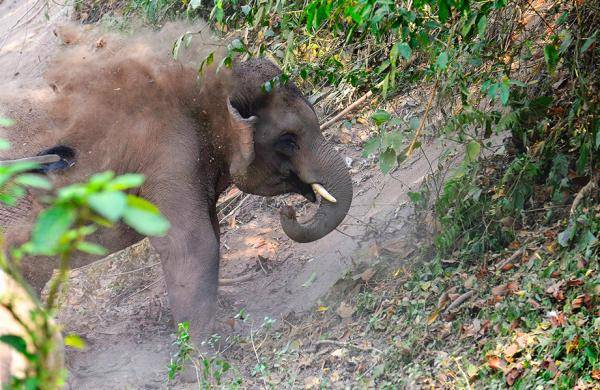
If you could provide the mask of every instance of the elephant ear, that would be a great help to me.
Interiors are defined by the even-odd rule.
[[[227,105],[230,123],[232,129],[231,146],[230,176],[237,177],[245,176],[248,167],[254,159],[254,125],[258,119],[255,115],[248,118],[243,118],[239,112],[231,103],[230,99],[227,97]]]

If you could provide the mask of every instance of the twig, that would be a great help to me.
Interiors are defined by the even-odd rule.
[[[474,295],[474,292],[475,291],[471,290],[459,296],[455,301],[450,304],[446,310],[446,314],[452,311],[457,308],[468,300]]]
[[[534,12],[542,21],[552,32],[554,34],[556,34],[556,32],[553,26],[550,25],[547,21],[537,10],[530,1],[531,0],[526,0],[529,6]]]
[[[372,347],[361,347],[351,343],[334,340],[330,340],[326,339],[327,340],[319,340],[315,342],[315,350],[321,345],[333,345],[341,347],[351,348],[365,352],[375,352],[380,354],[384,352],[376,348]]]
[[[238,210],[239,210],[242,205],[243,205],[245,201],[249,196],[250,195],[246,195],[246,196],[242,198],[236,207],[234,208],[225,216],[219,221],[219,224],[223,223],[224,221],[232,215]]]
[[[103,276],[104,277],[113,277],[120,276],[128,274],[137,272],[145,269],[154,267],[159,264],[161,263],[159,262],[155,262],[155,263],[148,265],[132,270],[118,273],[110,274]]]
[[[368,91],[368,92],[340,112],[331,119],[327,121],[320,126],[320,130],[322,131],[334,124],[347,114],[353,110],[373,95],[372,91]]]
[[[260,272],[255,272],[253,273],[234,278],[220,278],[219,281],[219,286],[227,286],[248,281],[262,273]]]
[[[432,105],[433,101],[439,81],[439,77],[435,82],[433,87],[429,98],[423,115],[419,125],[411,142],[406,153],[406,157],[410,157],[412,153],[416,146],[417,141],[424,127],[430,109]]]
[[[256,359],[259,366],[261,365],[261,362],[255,345],[253,335],[253,331],[251,327],[250,332],[250,336],[251,344],[253,348]],[[265,389],[268,388],[266,380],[262,374],[261,372],[261,377],[263,381]]]
[[[500,269],[506,265],[507,264],[511,263],[518,257],[524,253],[527,248],[526,244],[516,251],[509,257],[496,265],[496,269]]]
[[[155,281],[136,291],[126,296],[123,300],[127,300],[141,292],[142,292],[162,281],[164,279],[161,277]],[[126,292],[123,293],[117,296],[110,301],[111,304],[115,302],[128,293]]]
[[[464,379],[468,390],[472,390],[469,380],[466,374],[463,370],[457,358],[455,357],[454,359],[459,369],[459,370],[463,376]]]
[[[593,190],[596,186],[596,182],[597,182],[600,175],[596,175],[598,176],[592,176],[592,177],[588,183],[583,187],[581,189],[577,194],[573,202],[570,210],[570,214],[573,215],[576,210],[576,209],[583,200],[585,196]]]

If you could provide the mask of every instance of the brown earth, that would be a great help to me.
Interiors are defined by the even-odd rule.
[[[251,280],[220,287],[218,325],[222,338],[223,355],[233,365],[245,365],[243,351],[236,347],[236,336],[244,337],[261,326],[265,317],[276,319],[276,326],[297,321],[332,291],[332,287],[348,273],[353,274],[366,267],[361,254],[372,249],[375,243],[392,245],[399,259],[405,258],[417,244],[415,237],[416,225],[410,218],[412,212],[406,193],[416,189],[436,165],[442,149],[440,145],[426,145],[391,175],[383,176],[371,160],[360,157],[360,134],[369,131],[359,124],[349,132],[333,128],[327,135],[335,142],[351,167],[355,189],[353,204],[348,216],[338,229],[323,239],[309,244],[294,243],[285,236],[279,227],[277,209],[281,202],[301,202],[292,197],[265,198],[238,196],[223,211],[221,247],[222,255],[221,278],[232,278],[257,273]],[[166,367],[173,352],[174,329],[157,256],[145,241],[82,269],[72,271],[67,295],[58,318],[67,333],[76,332],[88,343],[84,351],[68,350],[69,383],[73,389],[166,388]],[[51,32],[70,18],[69,9],[52,4],[45,10],[45,2],[33,0],[0,2],[0,85],[18,88],[25,86],[42,88],[44,65],[59,46],[59,41]],[[407,95],[396,99],[390,107],[400,117],[418,113],[417,100]],[[243,308],[248,318],[244,321],[234,318]],[[307,205],[305,212],[310,213],[311,205]],[[251,367],[240,367],[243,373]]]

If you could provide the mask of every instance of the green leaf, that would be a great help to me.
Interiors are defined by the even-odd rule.
[[[9,127],[14,125],[14,120],[8,118],[2,117],[0,117],[0,127]]]
[[[466,149],[466,151],[465,160],[469,162],[475,161],[475,160],[480,153],[481,149],[481,147],[480,143],[474,140],[472,140],[467,144]]]
[[[154,214],[159,214],[158,208],[150,202],[144,199],[134,195],[127,195],[127,204],[129,207],[136,208],[142,210],[147,211]]]
[[[549,73],[553,73],[555,69],[559,59],[559,55],[556,46],[552,44],[547,44],[544,48],[544,55]]]
[[[422,199],[422,194],[418,192],[410,192],[410,190],[407,194],[412,203],[419,204]]]
[[[52,184],[48,180],[43,177],[39,175],[31,174],[21,174],[15,178],[15,183],[25,186],[43,189],[47,189],[47,190],[52,188]]]
[[[138,174],[126,174],[119,176],[114,179],[108,184],[107,189],[112,190],[124,190],[141,186],[144,183],[145,179],[144,175]]]
[[[117,191],[111,191],[91,195],[88,199],[89,206],[98,214],[112,222],[116,222],[123,214],[127,206],[127,199],[124,193]]]
[[[448,58],[448,54],[445,52],[443,52],[439,54],[439,55],[436,62],[436,67],[440,70],[444,70],[447,68]]]
[[[503,83],[499,85],[499,89],[501,101],[504,106],[506,106],[508,102],[510,94],[510,88],[508,84],[509,83]]]
[[[598,31],[597,30],[594,34],[585,40],[581,48],[581,53],[585,53],[592,45],[596,40],[596,36]]]
[[[27,345],[25,340],[20,336],[14,335],[5,335],[0,335],[0,342],[4,343],[16,350],[18,352],[22,354],[30,361],[36,360],[36,356],[33,355],[27,351]]]
[[[242,12],[246,15],[248,15],[250,12],[252,8],[248,5],[243,5],[241,8]]]
[[[103,186],[108,184],[113,178],[115,174],[111,171],[104,171],[106,172],[97,173],[91,176],[91,177],[88,182],[88,187],[91,188],[100,188]]]
[[[485,15],[483,15],[477,23],[478,33],[481,37],[483,37],[487,28],[488,22],[487,16]]]
[[[394,59],[392,62],[394,63],[395,59],[396,59],[400,56],[402,56],[405,60],[409,60],[412,52],[410,46],[406,43],[402,43],[396,42],[398,43],[395,43],[391,50],[390,55],[390,59]]]
[[[395,165],[396,163],[396,152],[391,148],[387,148],[380,156],[380,170],[385,174],[389,173]]]
[[[438,0],[438,14],[439,20],[443,23],[447,21],[449,16],[449,8],[447,3],[446,1],[448,0]]]
[[[421,122],[419,118],[415,117],[412,117],[409,121],[409,126],[412,131],[416,131],[419,127]]]
[[[165,218],[158,214],[142,209],[130,207],[125,210],[123,217],[124,222],[141,234],[147,236],[164,236],[168,230],[170,226],[169,222]]]
[[[377,110],[376,112],[372,114],[371,118],[377,126],[379,126],[384,123],[390,120],[391,116],[390,114],[383,110]]]
[[[3,139],[0,139],[0,150],[6,150],[10,149],[10,142],[7,141]]]
[[[210,52],[207,56],[201,63],[198,70],[198,73],[201,75],[206,67],[211,65],[214,61],[214,52]]]
[[[32,234],[32,247],[34,254],[49,255],[53,255],[55,251],[60,239],[68,230],[75,221],[76,217],[76,213],[73,208],[63,205],[54,205],[40,213]]]
[[[563,247],[568,247],[570,243],[574,236],[576,228],[574,223],[570,223],[568,227],[563,232],[559,233],[558,237],[558,243]]]
[[[371,154],[375,154],[379,148],[380,144],[380,140],[381,141],[379,136],[376,136],[366,141],[363,147],[363,151],[362,156],[366,158],[370,156]]]
[[[107,254],[108,253],[107,249],[99,245],[92,243],[83,241],[79,241],[76,245],[76,249],[82,252],[93,255],[97,255],[102,256]]]
[[[401,150],[403,145],[403,136],[401,132],[395,131],[393,132],[389,132],[385,134],[384,139],[383,146],[385,147],[389,147],[393,148],[398,154]]]
[[[200,0],[190,0],[189,4],[189,8],[192,8],[190,9],[195,10],[201,6],[202,1]]]
[[[64,344],[67,346],[80,350],[86,347],[86,343],[82,338],[75,334],[68,334],[64,339]]]

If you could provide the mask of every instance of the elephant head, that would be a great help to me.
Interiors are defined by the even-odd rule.
[[[229,134],[222,135],[227,139],[227,160],[229,164],[229,174],[232,180],[242,191],[263,196],[270,196],[288,193],[298,193],[314,203],[318,193],[322,198],[319,208],[312,219],[304,223],[297,222],[293,208],[285,206],[279,217],[284,231],[292,240],[299,242],[310,242],[322,238],[338,226],[346,216],[352,201],[352,182],[344,161],[331,144],[326,141],[321,132],[315,110],[292,82],[275,87],[269,92],[265,92],[264,84],[282,73],[280,69],[266,59],[255,59],[234,65],[229,75],[231,83],[226,101],[226,115],[229,119]]]

